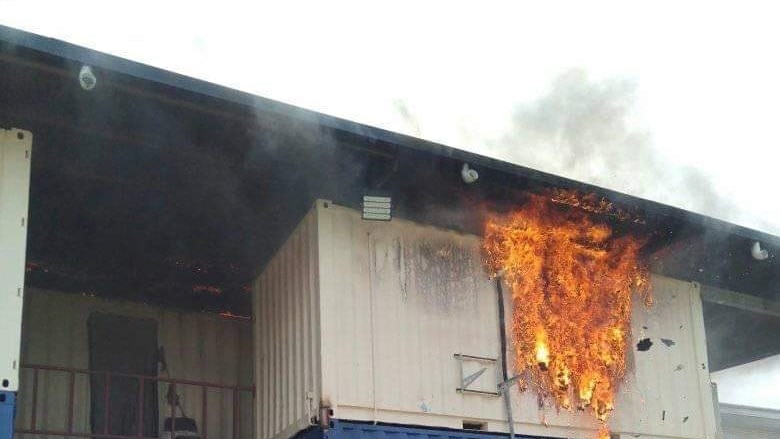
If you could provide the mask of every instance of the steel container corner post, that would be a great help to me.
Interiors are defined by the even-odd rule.
[[[16,396],[14,392],[0,391],[0,439],[13,439],[14,420],[15,412],[15,403]]]
[[[21,339],[22,310],[24,287],[26,242],[27,238],[29,191],[32,145],[32,133],[18,129],[0,129],[0,333],[2,337],[0,344],[0,419],[0,439],[10,438],[13,433],[13,424],[15,412],[15,392],[18,388]]]

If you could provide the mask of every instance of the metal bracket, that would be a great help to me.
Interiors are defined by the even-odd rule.
[[[471,384],[484,373],[487,369],[487,367],[483,367],[477,371],[466,377],[462,377],[461,385],[461,389],[468,389],[468,386]]]
[[[487,371],[488,367],[486,366],[481,368],[467,376],[464,376],[463,361],[471,361],[496,365],[498,360],[494,358],[481,357],[463,354],[454,354],[454,358],[457,359],[461,380],[460,386],[456,388],[456,391],[460,393],[467,393],[484,395],[489,396],[499,396],[501,393],[482,390],[478,390],[469,388],[473,383]]]
[[[497,388],[497,392],[502,394],[505,391],[521,378],[521,375],[514,375],[514,376],[503,382],[498,383]]]

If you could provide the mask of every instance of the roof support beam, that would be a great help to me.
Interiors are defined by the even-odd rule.
[[[701,292],[701,296],[704,301],[748,311],[780,318],[780,301],[772,300],[725,290],[713,287],[706,286],[702,286]]]

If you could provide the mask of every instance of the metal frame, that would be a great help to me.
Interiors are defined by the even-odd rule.
[[[370,423],[339,419],[333,419],[326,429],[315,427],[300,433],[300,439],[378,439],[390,437],[401,439],[500,439],[509,438],[508,434],[489,431],[445,428],[437,428],[380,423]],[[515,435],[521,439],[551,439],[538,436],[524,435]]]
[[[460,386],[456,388],[456,391],[460,393],[468,393],[489,396],[501,396],[498,391],[494,392],[479,390],[469,389],[470,385],[485,372],[487,371],[487,366],[467,376],[464,376],[463,361],[472,361],[496,365],[498,364],[498,360],[494,358],[490,358],[457,353],[452,356],[457,360],[460,374],[461,381]]]
[[[252,394],[254,402],[255,386],[228,385],[204,381],[111,372],[45,365],[23,364],[22,369],[32,370],[33,375],[31,400],[32,404],[32,409],[29,426],[15,428],[14,432],[18,434],[76,437],[119,439],[158,439],[143,436],[143,409],[144,385],[148,382],[163,382],[171,384],[173,395],[177,385],[196,386],[202,388],[200,439],[207,439],[207,430],[208,408],[206,395],[209,388],[231,391],[233,395],[233,439],[240,439],[240,392]],[[67,430],[63,431],[56,431],[37,428],[37,407],[39,375],[43,372],[63,372],[69,374],[68,406]],[[103,426],[103,432],[74,432],[73,420],[75,393],[75,378],[77,374],[90,376],[95,375],[105,375],[104,395],[105,419]],[[139,383],[139,411],[137,423],[137,432],[135,436],[109,434],[110,404],[110,387],[112,377],[136,378]],[[175,410],[177,398],[172,398],[170,405],[172,416],[171,432],[175,432]],[[24,389],[20,392],[24,395]]]

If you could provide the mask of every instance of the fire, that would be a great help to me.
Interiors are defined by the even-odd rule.
[[[488,267],[496,273],[502,273],[504,281],[511,289],[514,307],[512,320],[516,354],[515,369],[521,376],[521,389],[533,388],[544,399],[550,400],[558,409],[575,407],[590,412],[603,423],[598,437],[610,437],[605,423],[614,407],[615,391],[625,372],[625,354],[630,332],[632,295],[637,292],[649,306],[651,300],[648,288],[648,271],[639,256],[646,239],[628,233],[616,234],[606,218],[640,222],[636,218],[615,209],[612,204],[592,196],[557,190],[546,195],[532,194],[521,208],[507,215],[492,217],[486,224],[484,246]]]

